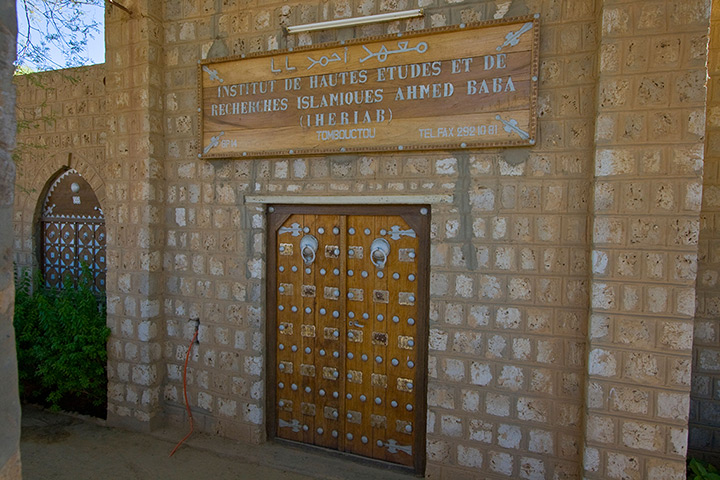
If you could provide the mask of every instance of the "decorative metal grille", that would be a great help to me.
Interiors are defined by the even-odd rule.
[[[42,270],[46,285],[50,287],[61,287],[64,279],[75,281],[80,276],[83,264],[89,268],[93,276],[95,289],[99,291],[105,291],[106,261],[105,245],[106,237],[104,215],[92,187],[76,171],[71,169],[59,176],[50,188],[43,204],[41,222],[42,244]]]

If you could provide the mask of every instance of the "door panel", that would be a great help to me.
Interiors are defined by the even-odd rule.
[[[274,375],[269,392],[269,436],[321,446],[412,467],[420,473],[424,464],[427,316],[428,211],[419,207],[366,208],[318,207],[274,207],[269,215],[268,312],[269,363]]]

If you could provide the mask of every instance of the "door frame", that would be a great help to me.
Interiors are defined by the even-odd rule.
[[[431,204],[394,205],[309,205],[269,204],[266,208],[266,304],[266,351],[265,360],[266,432],[268,441],[285,440],[277,438],[276,393],[277,376],[276,372],[277,316],[277,290],[275,286],[277,278],[277,231],[290,216],[295,214],[308,215],[330,215],[347,216],[351,215],[400,216],[414,230],[418,233],[418,272],[417,373],[416,405],[414,419],[415,440],[412,446],[414,453],[412,471],[421,475],[425,474],[426,453],[429,315],[430,250]],[[357,455],[300,442],[292,443],[357,458]],[[391,466],[404,470],[410,469],[401,465],[369,457],[360,457],[369,462]]]

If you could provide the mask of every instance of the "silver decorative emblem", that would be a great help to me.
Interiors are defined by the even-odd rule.
[[[506,39],[504,43],[496,48],[497,51],[501,51],[505,47],[511,46],[515,46],[519,43],[519,39],[521,35],[532,29],[534,23],[530,22],[526,22],[517,32],[507,32],[505,39]]]
[[[218,146],[219,145],[220,137],[224,135],[226,133],[222,130],[218,135],[211,137],[210,142],[203,150],[203,154],[207,154],[211,149]]]
[[[302,233],[302,229],[299,223],[292,223],[290,227],[281,227],[279,230],[279,234],[290,233],[294,236],[298,236]]]
[[[392,240],[400,240],[401,236],[405,236],[413,238],[417,238],[415,232],[411,229],[405,230],[401,230],[401,227],[397,225],[393,225],[389,231],[381,231],[381,234],[385,235],[389,235]]]
[[[398,444],[396,440],[391,439],[386,443],[384,443],[381,445],[388,448],[388,452],[393,454],[400,451],[412,456],[412,446],[408,445],[402,445]],[[379,440],[378,443],[382,443]]]
[[[218,82],[223,83],[224,81],[223,79],[219,77],[217,70],[210,69],[208,66],[203,66],[203,70],[207,73],[208,73],[211,80],[220,81]]]
[[[526,140],[530,138],[530,134],[525,131],[518,127],[518,123],[516,119],[511,119],[508,121],[504,120],[500,115],[496,115],[496,119],[503,123],[505,132],[510,133],[515,132],[521,139]]]
[[[290,423],[282,419],[279,419],[279,427],[282,428],[291,428],[293,432],[299,432],[301,428],[300,423],[297,419],[293,419]]]

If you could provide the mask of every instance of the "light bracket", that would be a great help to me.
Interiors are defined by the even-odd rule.
[[[388,21],[420,17],[424,16],[424,9],[413,9],[411,10],[399,11],[367,16],[342,19],[286,27],[288,33],[292,34],[305,32],[355,26]]]

